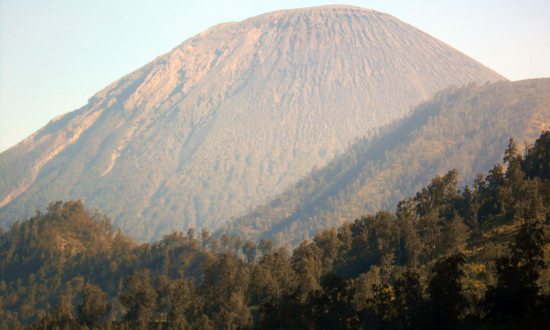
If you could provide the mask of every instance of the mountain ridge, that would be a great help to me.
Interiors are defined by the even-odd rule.
[[[0,154],[0,216],[3,226],[44,207],[52,200],[82,199],[86,204],[111,214],[115,225],[138,238],[149,240],[175,229],[190,227],[215,227],[257,205],[294,183],[314,166],[322,166],[342,151],[355,139],[406,114],[413,105],[450,85],[502,80],[501,76],[434,38],[389,15],[367,10],[340,7],[292,10],[265,14],[238,22],[219,25],[190,38],[172,50],[111,84],[91,97],[87,105],[52,122],[17,146]]]
[[[324,168],[313,172],[272,200],[248,214],[225,226],[225,231],[248,238],[257,239],[269,238],[280,244],[294,244],[313,235],[320,230],[325,230],[379,209],[390,207],[428,182],[431,177],[443,174],[453,168],[457,169],[461,183],[471,181],[479,173],[489,170],[488,166],[500,160],[502,155],[494,150],[503,150],[509,138],[515,138],[519,143],[532,142],[542,131],[550,129],[550,78],[510,82],[502,82],[486,85],[472,85],[460,88],[450,88],[437,94],[433,99],[420,105],[411,115],[385,129],[377,136],[359,141],[340,157],[335,159]]]

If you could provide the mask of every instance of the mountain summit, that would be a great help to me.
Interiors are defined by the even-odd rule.
[[[412,106],[448,86],[502,80],[501,76],[425,33],[389,15],[356,7],[330,6],[273,12],[239,22],[218,25],[189,39],[168,53],[106,87],[91,98],[84,107],[56,119],[14,147],[0,154],[0,217],[3,226],[43,208],[52,200],[81,198],[87,205],[112,214],[114,224],[140,239],[153,239],[170,230],[204,226],[212,228],[255,207],[294,183],[316,166],[324,165],[356,139],[405,115]]]

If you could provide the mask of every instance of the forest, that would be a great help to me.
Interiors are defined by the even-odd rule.
[[[311,172],[297,183],[241,217],[227,222],[223,229],[226,233],[256,240],[268,238],[278,245],[290,244],[295,247],[304,239],[313,237],[317,232],[339,226],[356,218],[382,210],[393,210],[399,201],[413,195],[428,183],[436,175],[442,175],[454,167],[458,172],[458,182],[461,187],[473,181],[479,173],[487,172],[494,164],[502,159],[502,151],[507,147],[508,139],[512,136],[523,150],[524,143],[532,143],[540,135],[541,127],[547,127],[550,116],[550,79],[536,79],[532,80],[481,85],[472,84],[439,92],[428,101],[415,107],[411,114],[383,128],[373,136],[361,138],[343,153],[324,166]]]
[[[154,243],[139,244],[113,228],[107,216],[86,208],[81,201],[54,202],[44,211],[0,233],[0,329],[375,329],[542,329],[550,323],[550,247],[548,239],[550,228],[550,131],[544,131],[534,144],[521,153],[512,139],[504,152],[502,164],[495,164],[487,174],[481,174],[469,185],[459,186],[456,169],[437,177],[411,197],[399,201],[393,212],[381,211],[356,219],[337,228],[323,231],[292,249],[264,239],[257,242],[227,235],[212,235],[207,230],[175,232]]]

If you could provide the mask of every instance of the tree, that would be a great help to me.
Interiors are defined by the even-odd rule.
[[[395,298],[393,303],[397,312],[396,322],[399,328],[406,329],[415,329],[422,328],[424,320],[423,321],[425,302],[424,295],[420,275],[415,271],[409,268],[396,279],[393,285]]]
[[[316,246],[320,249],[321,253],[321,258],[323,270],[323,273],[326,273],[333,269],[334,265],[340,251],[341,242],[339,241],[337,233],[335,229],[330,229],[332,230],[323,231],[319,233],[315,236],[313,240]]]
[[[443,235],[443,246],[446,252],[450,254],[458,253],[463,251],[465,247],[465,243],[468,237],[468,227],[464,223],[462,219],[459,215],[455,214],[452,220],[445,222],[442,235]]]
[[[156,294],[157,320],[162,322],[166,321],[169,312],[171,308],[172,300],[172,288],[173,284],[169,277],[163,274],[166,272],[164,272],[157,276],[156,282],[155,280]]]
[[[545,242],[544,229],[541,221],[529,221],[521,226],[514,243],[510,245],[511,257],[503,257],[497,260],[497,272],[498,280],[496,286],[487,291],[486,302],[490,318],[497,321],[504,321],[512,319],[518,319],[531,318],[536,312],[541,298],[539,294],[540,289],[537,283],[541,270],[545,268],[544,255],[544,246]]]
[[[188,246],[193,248],[197,248],[199,247],[199,243],[195,236],[195,231],[193,228],[189,228],[187,232],[186,238]]]
[[[528,177],[533,178],[537,177],[538,178],[546,180],[550,179],[550,130],[547,130],[538,138],[533,147],[529,148],[526,155],[525,160],[523,164],[524,170]]]
[[[509,164],[514,163],[517,159],[518,161],[518,150],[517,145],[513,138],[511,138],[510,137],[508,146],[505,150],[504,155],[504,159],[503,157],[504,162]]]
[[[371,307],[374,312],[376,316],[375,320],[378,325],[377,327],[384,328],[389,326],[394,318],[397,316],[397,312],[394,308],[395,294],[394,287],[387,283],[382,284],[373,286],[373,297],[369,302],[371,303]]]
[[[396,215],[398,222],[398,228],[400,232],[399,236],[400,238],[398,256],[398,260],[400,264],[405,264],[411,267],[416,267],[419,262],[420,254],[423,248],[421,239],[415,227],[419,221],[417,212],[414,204],[414,200],[411,198],[399,202],[397,208]]]
[[[233,252],[236,256],[240,250],[243,246],[243,242],[241,238],[239,237],[234,237],[232,241]]]
[[[106,316],[110,309],[108,301],[107,294],[98,286],[88,283],[85,286],[82,292],[82,301],[78,308],[78,319],[80,323],[91,327],[99,327],[104,323]]]
[[[251,264],[255,261],[257,252],[257,248],[255,243],[251,240],[247,240],[241,249],[248,263]]]
[[[258,262],[252,270],[250,287],[251,289],[251,296],[253,303],[260,305],[270,304],[274,303],[283,296],[291,294],[294,290],[296,285],[296,276],[293,270],[288,252],[285,247],[263,256]]]
[[[62,320],[74,320],[73,313],[74,306],[73,303],[73,294],[71,289],[68,288],[60,295],[58,303],[55,310],[55,319],[59,321]]]
[[[479,221],[478,217],[479,209],[481,205],[481,199],[479,186],[483,184],[484,177],[480,174],[475,180],[474,190],[467,185],[465,187],[462,195],[463,201],[463,205],[462,214],[466,222],[471,229],[476,232],[479,230]]]
[[[155,309],[155,305],[157,294],[151,283],[151,274],[149,269],[142,269],[128,277],[125,281],[126,292],[120,294],[119,299],[122,304],[127,310],[126,314],[124,318],[132,323],[137,328],[143,329],[147,328]]]
[[[201,242],[202,250],[205,251],[207,246],[209,242],[210,236],[209,231],[205,228],[204,227],[201,231]]]
[[[314,311],[313,316],[315,323],[317,329],[355,329],[359,328],[359,317],[357,311],[353,308],[352,303],[353,294],[346,282],[340,277],[329,274],[322,279],[322,290],[315,292],[308,303]]]
[[[297,289],[301,301],[303,302],[311,291],[318,290],[320,287],[320,278],[322,274],[322,270],[321,251],[315,244],[304,241],[294,250],[292,257],[292,264],[297,280]]]
[[[187,327],[188,321],[186,316],[191,306],[193,298],[193,294],[192,290],[191,285],[188,280],[183,279],[175,281],[171,295],[171,306],[170,310],[168,314],[168,320],[171,326],[177,329],[183,329]]]
[[[462,318],[467,306],[467,301],[462,292],[461,282],[465,274],[463,268],[465,261],[465,257],[462,253],[458,253],[449,257],[439,260],[434,266],[432,270],[432,277],[429,282],[428,289],[430,297],[429,301],[431,309],[433,325],[437,328],[444,329],[455,329],[458,325],[458,321]]]
[[[231,329],[241,328],[250,325],[251,321],[251,316],[247,306],[246,296],[245,294],[249,284],[249,272],[244,262],[237,258],[231,253],[225,253],[214,263],[205,269],[203,280],[200,288],[203,294],[205,306],[204,311],[216,324],[218,328]]]
[[[271,240],[267,239],[262,239],[258,244],[258,248],[261,253],[261,255],[266,255],[272,252],[273,250],[273,243]]]
[[[502,215],[502,206],[498,194],[499,188],[503,185],[505,177],[504,176],[504,170],[501,164],[495,164],[483,182],[481,193],[482,195],[482,202],[478,212],[478,215],[484,227],[487,227],[499,222],[493,221]]]
[[[442,177],[438,176],[432,179],[429,185],[416,194],[414,199],[416,203],[418,212],[420,216],[424,216],[433,212],[441,216],[449,215],[447,211],[452,204],[453,201],[459,197],[458,190],[458,181],[457,179],[458,175],[457,171],[453,169]]]

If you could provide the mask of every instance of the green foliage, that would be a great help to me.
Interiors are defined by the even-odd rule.
[[[355,329],[386,328],[390,329],[521,328],[544,328],[550,299],[548,247],[549,179],[534,161],[547,154],[547,132],[521,156],[511,142],[505,153],[504,166],[496,166],[485,176],[478,176],[471,188],[458,189],[456,170],[437,177],[412,197],[399,202],[396,212],[381,211],[357,219],[338,228],[320,232],[291,251],[264,239],[257,243],[226,235],[218,238],[203,230],[199,239],[194,231],[172,233],[154,244],[136,244],[112,228],[105,217],[85,209],[81,202],[52,203],[44,214],[40,213],[0,235],[0,328],[16,329],[22,326],[38,329],[108,328],[113,329],[147,328],[160,329]]]
[[[511,257],[502,257],[497,260],[497,285],[489,290],[486,296],[490,317],[498,321],[506,321],[529,318],[536,316],[542,298],[538,281],[541,271],[545,268],[544,253],[545,236],[542,223],[538,221],[529,221],[522,225],[512,245],[510,243]]]
[[[467,306],[467,302],[462,292],[461,282],[465,274],[463,268],[466,261],[464,254],[457,254],[437,261],[432,270],[433,274],[428,285],[428,290],[430,297],[430,306],[435,328],[444,329],[453,329],[457,327],[457,322],[464,317],[464,313]]]

